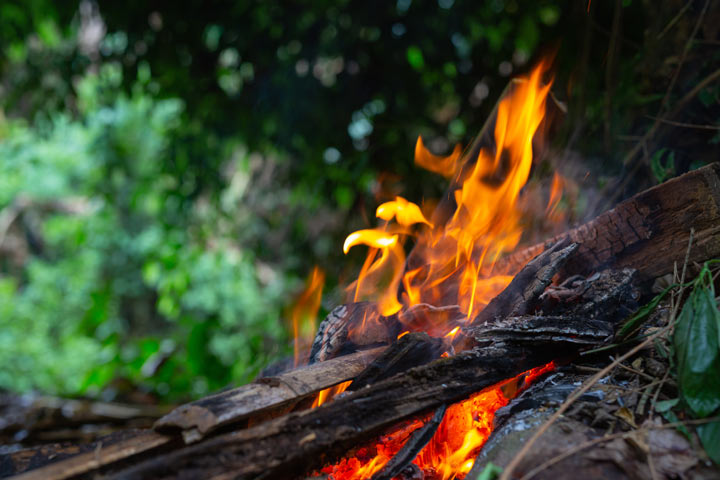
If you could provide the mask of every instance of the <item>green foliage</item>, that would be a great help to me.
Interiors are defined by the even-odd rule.
[[[683,400],[693,413],[704,418],[720,407],[720,315],[715,298],[712,278],[708,269],[705,274],[701,275],[678,317],[674,337],[674,346],[676,351],[679,383]]]
[[[699,418],[706,418],[720,413],[720,314],[715,296],[713,278],[707,263],[694,283],[693,289],[678,317],[673,338],[677,364],[677,376],[682,400],[690,413]],[[720,422],[716,421],[698,427],[697,431],[708,454],[717,462],[720,458]]]
[[[488,462],[483,469],[476,478],[476,480],[492,480],[499,477],[503,473],[503,468],[492,463],[493,462]]]
[[[662,148],[654,153],[650,159],[651,170],[658,182],[662,182],[665,180],[674,176],[675,164],[675,152],[671,150],[668,154],[666,148]],[[663,157],[666,160],[663,162]]]
[[[120,377],[164,396],[207,393],[232,381],[247,382],[268,360],[268,356],[284,351],[284,331],[278,322],[287,284],[280,274],[261,282],[253,253],[239,247],[232,236],[206,235],[207,221],[217,217],[219,206],[210,202],[201,213],[195,203],[182,201],[183,178],[173,168],[171,144],[179,134],[184,103],[176,99],[154,100],[138,88],[130,97],[117,91],[121,72],[109,63],[97,76],[89,75],[77,86],[81,115],[77,120],[61,113],[32,127],[11,121],[2,126],[6,136],[0,144],[0,209],[19,212],[8,230],[7,240],[22,241],[22,228],[33,228],[43,243],[36,255],[15,264],[7,262],[3,268],[14,276],[0,278],[0,387],[22,392],[33,389],[62,394],[98,392]]]
[[[642,324],[657,307],[660,302],[672,289],[676,288],[676,285],[671,285],[666,288],[624,322],[622,326],[617,332],[616,337],[619,340],[625,340],[641,326]]]

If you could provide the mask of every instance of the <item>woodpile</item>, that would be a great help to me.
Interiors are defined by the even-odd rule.
[[[15,478],[52,480],[95,477],[142,479],[159,478],[212,478],[267,479],[306,478],[310,473],[408,419],[421,419],[425,423],[375,478],[392,478],[404,470],[430,438],[449,405],[550,362],[571,362],[582,351],[610,344],[620,322],[638,308],[641,296],[652,281],[669,273],[684,260],[691,230],[695,238],[689,265],[720,256],[720,164],[713,164],[649,189],[563,235],[512,254],[501,261],[500,270],[515,275],[512,283],[455,337],[438,339],[418,332],[397,337],[392,318],[385,319],[387,330],[374,335],[367,343],[352,338],[353,353],[333,357],[333,352],[347,351],[349,328],[358,312],[373,306],[352,303],[335,312],[331,329],[321,330],[337,344],[312,365],[258,379],[250,384],[181,406],[156,422],[154,429],[142,430],[118,441],[97,444],[94,449],[23,473]],[[347,392],[311,410],[310,406],[319,391],[352,380]],[[453,309],[419,305],[404,314],[453,317],[459,313]],[[455,355],[442,355],[454,349]]]

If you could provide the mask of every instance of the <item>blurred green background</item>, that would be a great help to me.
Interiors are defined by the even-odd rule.
[[[412,153],[419,134],[439,154],[473,139],[511,76],[526,72],[541,55],[555,53],[555,96],[567,106],[567,114],[553,127],[551,152],[535,167],[538,175],[549,176],[555,167],[578,180],[569,219],[577,221],[640,189],[718,158],[720,23],[719,2],[627,0],[559,1],[499,0],[296,1],[76,2],[42,0],[0,1],[0,390],[121,399],[139,391],[159,401],[179,401],[252,379],[264,365],[291,352],[285,312],[314,263],[328,272],[324,311],[341,299],[337,286],[354,275],[362,252],[343,258],[340,245],[347,232],[371,224],[376,202],[400,192],[412,201],[439,196],[445,181],[413,166]]]

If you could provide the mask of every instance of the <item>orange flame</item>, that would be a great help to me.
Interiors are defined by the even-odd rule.
[[[327,388],[320,391],[314,401],[311,408],[315,408],[331,400],[335,396],[345,391],[349,387],[353,380],[349,380],[332,387]]]
[[[434,155],[428,151],[424,145],[421,137],[418,137],[415,150],[415,164],[427,170],[441,175],[448,178],[453,177],[457,172],[463,148],[459,145],[456,146],[451,155],[444,157]]]
[[[565,181],[563,177],[557,172],[555,172],[553,178],[548,203],[545,211],[546,215],[552,222],[556,223],[562,221],[563,215],[558,211],[558,207],[562,198]]]
[[[313,340],[316,328],[316,321],[317,313],[319,309],[325,280],[325,273],[319,267],[315,266],[307,278],[305,287],[292,306],[290,314],[293,330],[294,367],[302,363],[300,357],[303,351],[307,349]]]
[[[467,322],[471,320],[513,280],[511,275],[492,275],[493,267],[500,256],[516,247],[522,235],[522,213],[518,200],[521,190],[528,180],[533,160],[533,139],[545,115],[545,104],[551,83],[541,83],[548,66],[542,61],[525,80],[514,83],[511,93],[500,101],[494,123],[494,147],[470,148],[465,156],[458,145],[449,157],[442,158],[429,153],[419,137],[415,148],[415,164],[453,180],[453,194],[448,200],[454,205],[442,205],[442,211],[429,222],[418,205],[400,197],[379,206],[375,215],[385,222],[382,227],[357,231],[348,236],[343,246],[345,253],[358,244],[371,247],[357,279],[348,289],[354,301],[365,300],[376,302],[378,313],[386,316],[398,313],[398,321],[404,325],[403,333],[428,327],[429,333],[453,339],[462,325],[445,320],[441,325],[425,325],[420,315],[412,315],[408,308],[423,303],[437,307],[458,305]],[[490,435],[495,412],[529,384],[532,378],[545,372],[551,365],[534,370],[477,394],[450,407],[432,440],[417,456],[414,463],[426,473],[426,478],[445,480],[463,478],[473,466],[474,457]],[[422,426],[425,421],[413,420],[380,438],[376,444],[358,449],[351,456],[321,470],[336,480],[358,480],[370,478],[394,456],[414,430]],[[407,263],[403,243],[409,237],[414,239],[414,247]],[[335,392],[330,389],[319,394],[316,405],[326,402]],[[560,185],[552,191],[561,192]]]
[[[381,315],[390,315],[415,304],[426,303],[437,306],[456,305],[472,320],[489,301],[507,286],[512,276],[490,276],[494,264],[501,255],[515,248],[521,237],[521,210],[517,204],[520,191],[527,181],[532,164],[532,140],[545,115],[545,104],[551,83],[542,84],[542,78],[548,66],[541,62],[524,81],[515,82],[512,92],[499,102],[494,130],[495,148],[480,148],[475,158],[465,158],[461,163],[461,150],[458,146],[449,157],[441,158],[428,152],[420,138],[416,145],[415,162],[421,166],[455,180],[457,187],[454,192],[455,210],[445,224],[435,226],[425,218],[419,206],[400,197],[381,205],[376,212],[377,217],[389,222],[393,220],[399,225],[358,231],[347,237],[343,248],[345,253],[355,245],[364,244],[372,248],[353,288],[355,301],[362,299],[377,301]],[[406,270],[406,260],[400,237],[415,237],[412,264],[421,266]]]

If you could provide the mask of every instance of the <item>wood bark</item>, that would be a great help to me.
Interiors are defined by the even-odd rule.
[[[171,444],[175,437],[163,435],[152,431],[146,430],[113,444],[104,447],[101,442],[93,451],[79,454],[63,460],[58,461],[13,477],[13,480],[63,480],[81,475],[121,460]]]
[[[580,245],[577,253],[565,265],[560,274],[565,277],[575,274],[587,274],[609,266],[614,268],[629,267],[637,270],[641,280],[648,281],[672,272],[674,264],[682,265],[689,240],[690,230],[694,228],[694,240],[689,262],[703,262],[710,259],[720,257],[720,163],[714,163],[675,178],[638,194],[597,217],[593,220],[547,241],[516,252],[499,261],[493,272],[497,274],[513,274],[531,259],[562,238],[569,237],[571,241]]]
[[[267,413],[271,410],[281,410],[324,389],[352,379],[366,368],[386,347],[382,347],[359,352],[301,368],[273,377],[261,378],[250,384],[204,398],[177,408],[156,422],[154,427],[158,430],[182,429],[187,442],[196,441],[222,426],[243,420],[251,416]]]

